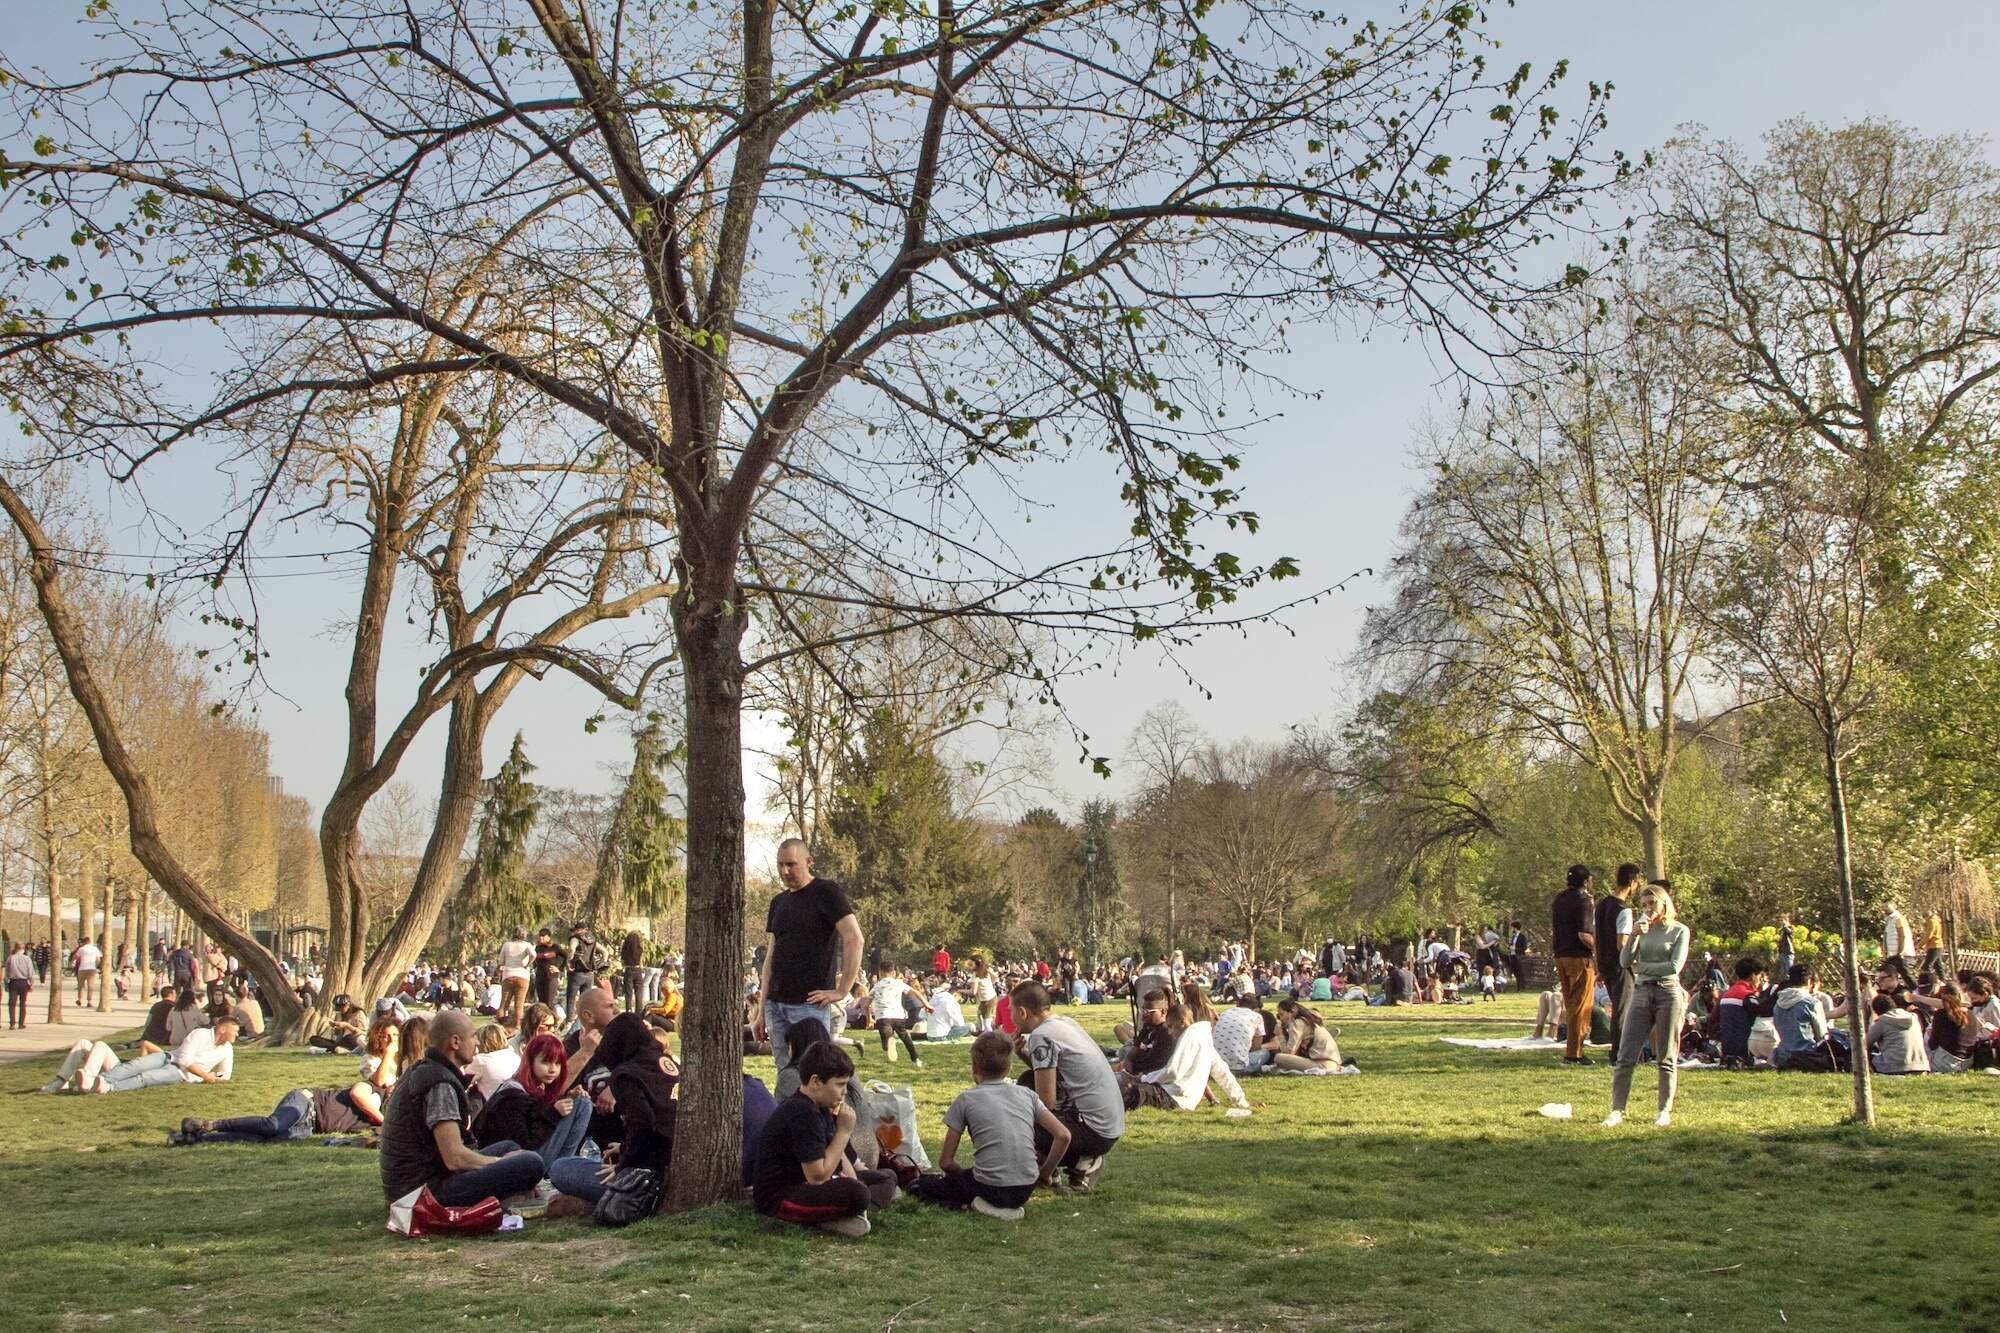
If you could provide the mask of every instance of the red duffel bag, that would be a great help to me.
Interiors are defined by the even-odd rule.
[[[472,1205],[449,1208],[438,1201],[426,1186],[391,1203],[387,1228],[393,1232],[411,1236],[490,1233],[500,1229],[505,1212],[498,1198],[490,1196]]]

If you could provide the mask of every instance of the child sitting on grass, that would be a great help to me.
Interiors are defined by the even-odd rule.
[[[1004,1034],[989,1031],[980,1035],[970,1048],[974,1086],[959,1095],[944,1114],[946,1131],[940,1161],[942,1173],[920,1176],[912,1190],[919,1198],[948,1207],[972,1209],[1004,1220],[1018,1220],[1036,1184],[1049,1182],[1071,1143],[1071,1132],[1042,1102],[1034,1091],[1008,1079],[1014,1049]],[[955,1156],[962,1135],[969,1131],[977,1153],[970,1171],[956,1165]],[[1034,1130],[1038,1124],[1050,1137],[1050,1148],[1037,1163]]]
[[[856,1238],[867,1235],[871,1227],[865,1213],[872,1203],[887,1202],[872,1189],[887,1180],[887,1197],[893,1198],[894,1177],[881,1171],[858,1171],[846,1152],[857,1114],[846,1098],[854,1067],[848,1057],[828,1040],[817,1040],[798,1057],[799,1091],[779,1103],[769,1116],[760,1135],[752,1167],[754,1204],[759,1214]]]

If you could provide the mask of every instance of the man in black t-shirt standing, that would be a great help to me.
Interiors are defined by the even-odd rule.
[[[1597,903],[1595,910],[1593,940],[1597,973],[1606,986],[1611,1019],[1610,1059],[1615,1064],[1619,1051],[1625,1005],[1626,976],[1621,960],[1623,947],[1633,932],[1634,922],[1630,901],[1641,873],[1635,864],[1625,862],[1617,868],[1613,890]]]
[[[862,931],[841,885],[812,875],[810,854],[802,839],[790,838],[779,845],[777,867],[784,890],[772,901],[767,918],[767,937],[758,990],[756,1037],[770,1042],[777,1067],[776,1095],[781,1100],[799,1089],[799,1076],[792,1066],[787,1032],[794,1023],[811,1018],[832,1027],[831,1005],[844,1002],[858,977],[864,946]]]

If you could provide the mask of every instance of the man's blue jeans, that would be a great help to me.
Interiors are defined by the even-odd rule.
[[[265,1117],[241,1117],[217,1121],[209,1131],[201,1136],[203,1142],[262,1142],[290,1138],[303,1138],[309,1136],[312,1127],[310,1122],[311,1096],[305,1089],[295,1089],[285,1095],[271,1114]]]
[[[512,1141],[501,1141],[481,1150],[484,1154],[501,1159],[489,1165],[452,1174],[431,1190],[439,1203],[449,1207],[462,1207],[477,1203],[488,1197],[504,1198],[534,1188],[546,1174],[543,1158],[535,1152],[522,1150]]]
[[[165,1051],[121,1062],[117,1067],[105,1070],[100,1077],[112,1093],[184,1082],[180,1069],[171,1063],[171,1055]]]
[[[788,1036],[791,1027],[806,1020],[815,1020],[825,1026],[829,1035],[833,1031],[830,1008],[808,1004],[783,1004],[767,1000],[764,1005],[763,1016],[777,1069],[775,1096],[781,1101],[799,1089],[800,1079],[793,1067]]]

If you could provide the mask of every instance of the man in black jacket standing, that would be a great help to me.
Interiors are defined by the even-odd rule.
[[[1577,864],[1569,869],[1566,888],[1551,903],[1552,947],[1561,992],[1563,1017],[1566,1030],[1565,1063],[1577,1065],[1591,1064],[1583,1049],[1589,1032],[1592,1007],[1595,907],[1590,891],[1593,876],[1588,866]]]
[[[1626,986],[1621,957],[1623,946],[1633,932],[1634,922],[1629,900],[1640,878],[1639,867],[1625,862],[1617,868],[1613,889],[1596,905],[1594,939],[1597,970],[1606,987],[1611,1019],[1611,1061],[1615,1064],[1619,1051]]]

